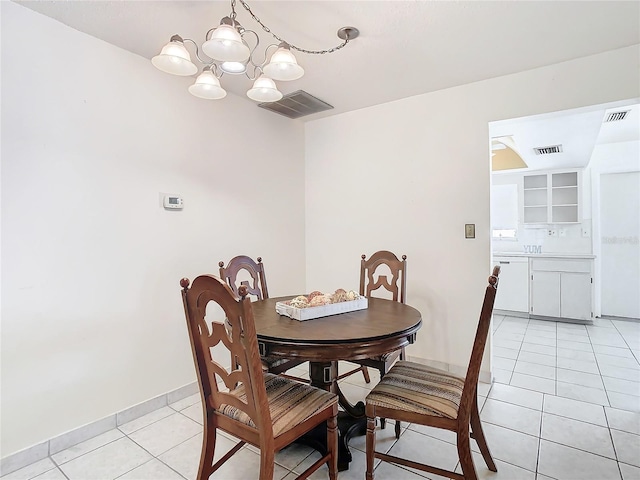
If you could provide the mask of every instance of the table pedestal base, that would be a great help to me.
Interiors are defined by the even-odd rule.
[[[311,384],[315,387],[338,394],[340,407],[344,410],[338,413],[338,471],[348,470],[352,457],[348,444],[349,440],[354,436],[361,436],[366,434],[366,425],[365,406],[363,402],[359,402],[355,405],[351,405],[341,392],[337,383],[338,372],[337,367],[337,362],[309,362]],[[326,451],[326,426],[321,425],[304,436],[298,441],[315,449],[324,455]]]
[[[349,465],[352,460],[352,456],[348,444],[349,440],[354,436],[361,436],[366,434],[366,418],[355,419],[345,412],[339,412],[338,419],[338,428],[339,432],[338,445],[338,471],[345,471],[349,469]],[[322,455],[326,454],[326,424],[322,424],[298,439],[297,442],[308,446],[316,450]]]

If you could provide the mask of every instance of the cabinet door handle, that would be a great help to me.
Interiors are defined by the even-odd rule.
[[[500,264],[510,264],[510,261],[499,261]]]

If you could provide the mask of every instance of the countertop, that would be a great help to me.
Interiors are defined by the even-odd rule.
[[[493,252],[493,257],[513,257],[546,258],[560,258],[583,259],[594,259],[596,255],[590,254],[559,253],[542,253],[538,254],[515,252]]]

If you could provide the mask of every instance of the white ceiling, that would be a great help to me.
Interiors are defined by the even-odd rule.
[[[597,105],[571,110],[502,121],[492,122],[489,127],[490,137],[512,137],[517,152],[528,166],[527,170],[542,170],[585,167],[589,162],[596,145],[617,142],[640,141],[640,105],[637,99],[630,101],[622,101],[601,105]],[[533,148],[551,146],[561,144],[563,152],[546,155],[537,155]],[[604,122],[610,113],[628,111],[624,120],[613,122]]]
[[[335,33],[342,26],[355,26],[361,31],[360,36],[340,51],[325,55],[297,54],[298,61],[306,70],[305,76],[293,82],[279,82],[284,94],[301,89],[335,106],[333,110],[303,118],[310,120],[428,92],[522,71],[640,43],[640,2],[636,1],[273,1],[247,0],[253,11],[271,30],[291,43],[305,49],[326,49],[341,43]],[[203,43],[205,33],[231,12],[230,1],[124,1],[30,0],[17,3],[56,19],[73,28],[149,59],[155,55],[174,33]],[[244,27],[259,33],[264,46],[274,42],[238,3],[237,18]],[[247,78],[226,76],[221,80],[225,89],[244,97],[251,84]]]

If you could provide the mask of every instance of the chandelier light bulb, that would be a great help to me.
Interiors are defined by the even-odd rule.
[[[250,49],[243,41],[239,32],[233,26],[223,23],[213,31],[210,39],[202,45],[202,49],[206,55],[216,60],[221,61],[244,62],[250,58]]]
[[[255,80],[252,88],[247,92],[247,96],[254,101],[263,102],[271,102],[279,100],[284,96],[277,88],[274,81],[270,78],[263,74]]]
[[[281,43],[278,49],[272,55],[269,63],[264,68],[265,74],[274,79],[280,81],[289,81],[301,78],[304,74],[304,70],[298,63],[289,46],[285,43]]]
[[[160,54],[152,58],[152,64],[161,71],[172,74],[182,76],[187,76],[195,74],[198,70],[196,66],[192,61],[189,53],[184,45],[181,37],[174,35],[169,43],[163,47]]]
[[[230,74],[244,74],[247,69],[247,62],[235,62],[227,61],[220,64],[220,69],[224,72]]]
[[[191,94],[197,97],[205,99],[214,100],[221,99],[225,97],[227,93],[220,85],[219,81],[210,69],[205,69],[197,78],[194,84],[189,87],[188,89]]]

